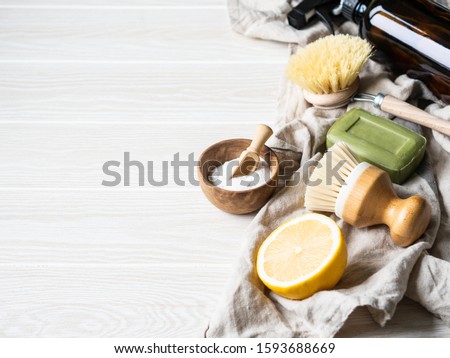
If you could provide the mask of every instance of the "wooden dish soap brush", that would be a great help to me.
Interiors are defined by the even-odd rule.
[[[423,234],[429,223],[431,216],[431,208],[429,204],[423,197],[416,195],[402,200],[395,194],[389,175],[384,171],[366,162],[358,163],[348,147],[344,142],[338,142],[325,154],[312,174],[307,187],[305,197],[305,207],[310,210],[317,211],[333,212],[346,222],[357,228],[380,224],[386,224],[390,229],[392,240],[398,245],[404,247],[413,243]],[[337,167],[338,176],[331,174],[327,169]]]
[[[355,36],[341,35],[327,36],[319,39],[298,50],[297,54],[291,56],[286,69],[286,75],[292,82],[302,88],[305,100],[319,108],[338,108],[348,104],[358,88],[359,82],[358,76],[362,68],[372,53],[372,47],[367,41]]]
[[[372,102],[375,108],[417,124],[433,129],[450,137],[450,122],[430,114],[406,102],[391,96],[380,93],[376,95],[365,93],[356,93],[359,86],[359,74],[362,68],[372,53],[372,47],[367,41],[355,36],[345,35],[331,35],[319,39],[300,49],[295,55],[291,56],[286,69],[286,74],[289,79],[303,89],[304,98],[315,107],[325,109],[331,109],[343,107],[350,102]]]

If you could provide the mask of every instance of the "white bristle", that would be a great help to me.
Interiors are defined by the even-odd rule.
[[[310,210],[317,211],[334,212],[337,198],[342,187],[342,182],[346,181],[348,177],[359,163],[353,155],[347,145],[343,142],[339,142],[332,146],[319,162],[318,165],[310,176],[309,183],[306,189],[305,198],[305,207]],[[340,162],[344,164],[338,170],[339,178],[331,174],[333,173],[328,173],[328,169],[335,168]]]

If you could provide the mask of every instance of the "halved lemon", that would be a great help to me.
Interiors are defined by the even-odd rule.
[[[268,236],[259,249],[257,257],[257,273],[263,283],[274,292],[282,296],[293,299],[304,299],[321,290],[332,289],[343,275],[347,261],[347,249],[343,235],[338,225],[332,219],[322,214],[310,213],[295,218],[281,225]]]

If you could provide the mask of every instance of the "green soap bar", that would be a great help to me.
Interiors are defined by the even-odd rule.
[[[372,164],[386,171],[390,176],[393,182],[400,184],[404,182],[414,171],[420,163],[424,156],[426,144],[426,139],[417,133],[390,120],[382,117],[376,116],[364,110],[355,108],[346,113],[336,121],[327,133],[327,147],[329,148],[337,142],[343,141],[347,144],[356,157],[360,162],[364,161]]]

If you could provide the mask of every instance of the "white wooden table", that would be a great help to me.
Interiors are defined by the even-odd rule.
[[[177,151],[183,161],[193,151],[197,157],[204,148],[221,139],[251,135],[255,124],[262,121],[269,123],[274,119],[278,82],[286,62],[287,51],[285,45],[248,39],[230,32],[224,0],[219,0],[0,0],[0,265],[0,337],[110,337],[114,336],[157,337],[201,336],[228,277],[242,241],[242,233],[253,216],[230,216],[212,207],[196,186],[179,187],[172,181],[165,187],[138,186],[135,179],[130,187],[103,187],[102,163],[109,160],[123,161],[125,151],[135,160],[155,162],[157,175],[161,175],[161,161],[170,160]],[[377,327],[364,309],[356,311],[339,336],[450,336],[450,329],[413,302],[405,301],[399,307],[395,318],[384,328]]]

